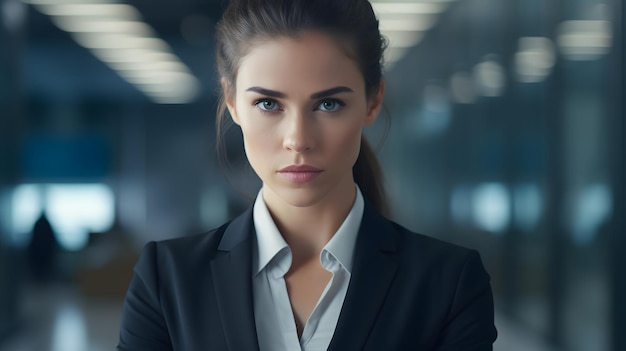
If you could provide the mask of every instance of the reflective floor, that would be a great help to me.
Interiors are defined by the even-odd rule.
[[[118,337],[118,330],[122,301],[115,299],[94,299],[86,297],[71,285],[55,285],[50,287],[26,290],[22,308],[22,317],[18,331],[4,343],[0,345],[0,351],[95,351],[114,350]]]
[[[42,288],[25,290],[25,297],[23,302],[21,328],[12,336],[0,345],[0,351],[95,351],[114,350],[118,339],[118,330],[122,301],[116,299],[94,298],[86,297],[76,288],[71,285],[55,285]],[[496,320],[499,336],[493,348],[497,351],[554,351],[535,335],[520,329],[516,324],[497,313]]]

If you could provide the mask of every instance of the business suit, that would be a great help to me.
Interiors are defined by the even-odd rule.
[[[483,268],[477,252],[413,233],[379,215],[367,202],[355,248],[353,271],[348,290],[329,350],[409,350],[474,351],[491,350],[496,333],[493,321],[493,301],[488,275]],[[252,294],[252,249],[256,245],[251,208],[231,222],[207,234],[147,244],[137,264],[125,301],[118,350],[148,351],[163,350],[258,350]]]

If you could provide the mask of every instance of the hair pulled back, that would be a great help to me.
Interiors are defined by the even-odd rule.
[[[216,121],[218,148],[222,147],[222,133],[230,119],[226,119],[227,111],[225,103],[226,96],[231,97],[236,91],[235,86],[240,60],[248,54],[255,44],[280,37],[296,37],[303,32],[312,31],[319,31],[327,33],[337,40],[345,49],[347,55],[357,63],[365,82],[365,91],[368,98],[373,97],[380,89],[382,77],[382,63],[386,42],[380,34],[377,20],[370,3],[366,0],[231,0],[216,28],[216,58],[218,73],[225,83],[219,102]],[[380,166],[374,152],[363,136],[360,152],[353,169],[353,176],[366,198],[382,213],[387,213],[387,205]]]

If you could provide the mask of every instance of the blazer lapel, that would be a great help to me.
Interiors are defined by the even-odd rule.
[[[383,304],[389,287],[394,278],[397,268],[395,253],[397,246],[394,229],[390,222],[376,212],[366,203],[365,209],[359,231],[354,254],[354,260],[351,279],[337,325],[328,350],[362,350],[372,327]]]
[[[249,209],[230,223],[221,239],[216,256],[211,263],[214,282],[219,310],[229,350],[259,350],[254,317],[252,283],[252,270],[251,266],[254,231],[252,223],[252,211]]]

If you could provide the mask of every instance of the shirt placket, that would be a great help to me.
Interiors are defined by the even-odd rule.
[[[306,350],[306,346],[311,342],[316,334],[316,331],[322,318],[332,302],[332,300],[337,294],[337,290],[342,277],[339,263],[334,260],[328,252],[325,252],[325,259],[323,265],[326,269],[332,273],[332,277],[322,293],[318,301],[305,325],[300,343],[303,350]]]

